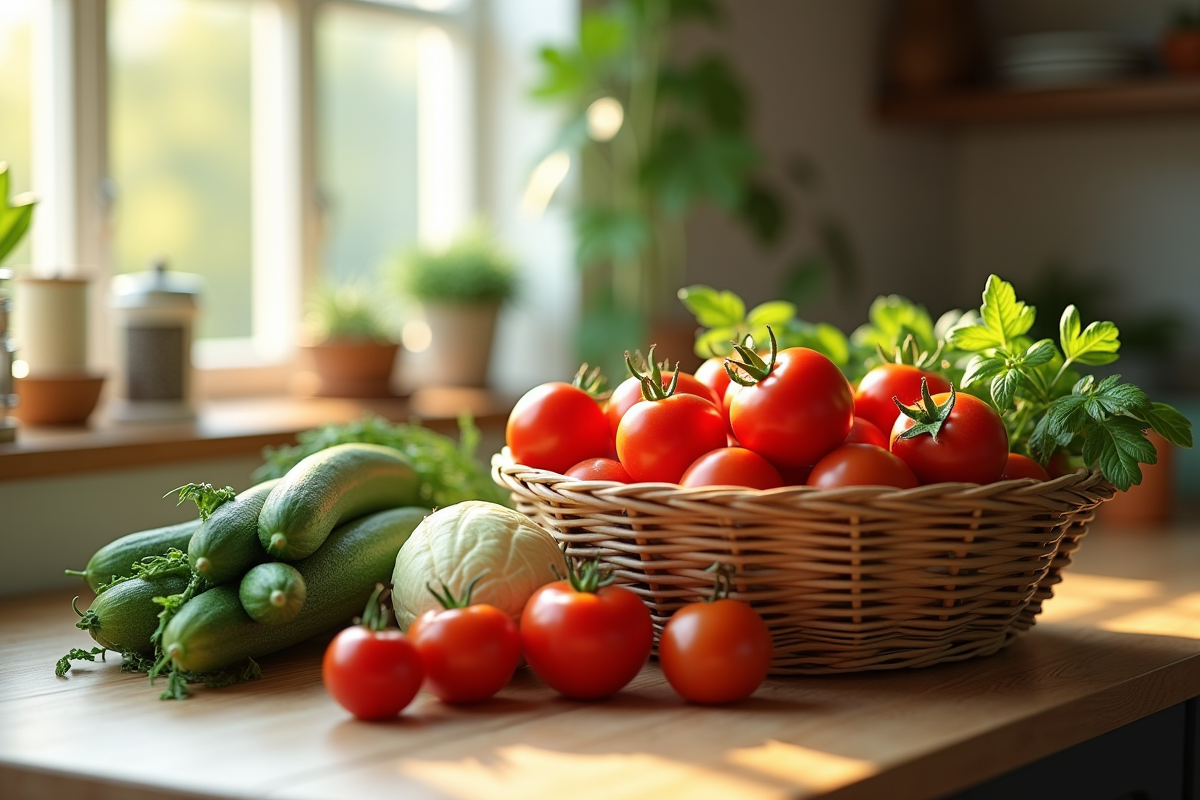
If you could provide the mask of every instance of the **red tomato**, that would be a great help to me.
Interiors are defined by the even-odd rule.
[[[520,662],[521,648],[517,626],[507,614],[488,604],[471,604],[464,607],[433,609],[419,616],[409,628],[408,635],[421,657],[425,667],[425,686],[433,694],[446,703],[474,703],[489,699],[508,684]]]
[[[766,459],[750,450],[735,446],[716,449],[701,456],[688,467],[679,482],[683,487],[695,487],[719,485],[740,486],[758,489],[776,488],[783,485],[783,480],[777,470]]]
[[[618,460],[606,458],[591,458],[580,462],[567,470],[564,474],[575,479],[587,481],[613,481],[623,483],[633,482],[628,473]]]
[[[805,467],[784,468],[778,469],[785,486],[802,486],[807,484],[807,481],[813,466],[803,466]]]
[[[508,418],[506,428],[506,442],[516,463],[560,473],[587,458],[612,455],[612,437],[604,412],[594,399],[581,389],[565,382],[550,382],[535,387],[518,400]]]
[[[913,365],[886,363],[871,369],[861,380],[854,394],[855,417],[861,417],[874,424],[882,433],[889,434],[900,412],[892,398],[897,398],[902,404],[911,405],[921,399],[921,378],[926,379],[931,393],[949,392],[951,386],[946,379],[935,373],[919,369]]]
[[[323,656],[322,675],[325,687],[338,703],[357,718],[369,720],[384,719],[396,716],[413,700],[422,683],[424,672],[422,659],[410,639],[397,629],[373,630],[363,625],[355,625],[339,632],[329,644]]]
[[[626,412],[617,430],[616,447],[619,460],[634,481],[677,483],[691,464],[704,453],[726,446],[727,436],[724,422],[714,403],[695,395],[677,393],[663,399],[637,403]]]
[[[632,375],[616,387],[605,405],[605,411],[612,434],[615,437],[620,421],[626,412],[637,403],[643,402],[643,398],[640,380]],[[711,389],[686,372],[680,372],[676,388],[677,393],[693,394],[715,403],[715,397]],[[670,371],[662,371],[661,376],[661,384],[665,390],[669,385],[674,374]]]
[[[808,485],[824,489],[852,486],[889,486],[903,489],[916,488],[919,484],[913,470],[901,459],[884,448],[871,444],[852,443],[843,445],[829,453],[814,465],[807,481]]]
[[[1009,453],[1007,432],[1000,416],[987,402],[968,394],[956,393],[952,390],[948,393],[933,394],[931,399],[936,408],[926,408],[922,400],[923,420],[938,428],[933,432],[922,432],[904,439],[903,434],[917,426],[917,421],[903,414],[897,418],[891,433],[890,449],[910,466],[922,484],[945,482],[991,483],[999,479],[1007,463]]]
[[[720,400],[724,397],[725,392],[728,387],[732,383],[725,369],[723,357],[712,357],[703,362],[694,374],[695,378],[710,389],[715,399]]]
[[[824,455],[844,442],[851,428],[854,408],[852,394],[845,378],[835,364],[819,352],[808,348],[793,347],[778,352],[768,374],[753,385],[740,388],[730,402],[729,421],[734,435],[741,445],[758,453],[779,468],[810,466]]]
[[[848,444],[857,443],[874,445],[886,449],[888,445],[888,436],[871,422],[862,417],[856,416],[853,421],[851,429],[844,443]]]
[[[999,480],[1010,480],[1030,478],[1040,481],[1049,481],[1050,477],[1046,469],[1036,461],[1026,456],[1016,453],[1010,453],[1005,467]]]
[[[732,703],[746,699],[761,685],[768,672],[773,651],[772,639],[764,621],[748,604],[732,599],[720,599],[712,602],[695,602],[676,610],[667,623],[660,638],[658,655],[664,675],[672,687],[686,700],[706,704]]]
[[[535,591],[524,608],[519,627],[524,654],[532,670],[552,688],[566,696],[578,699],[597,699],[612,695],[628,684],[638,673],[647,660],[653,644],[653,628],[650,612],[636,594],[620,586],[584,584],[579,588],[572,584],[572,579],[551,582]]]
[[[1066,451],[1059,449],[1054,452],[1051,456],[1046,467],[1046,471],[1051,479],[1062,477],[1063,475],[1072,474],[1078,471],[1081,467],[1077,462],[1076,458],[1072,456]]]

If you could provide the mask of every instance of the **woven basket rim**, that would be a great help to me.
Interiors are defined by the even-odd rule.
[[[492,456],[491,465],[494,475],[506,474],[524,483],[542,484],[557,491],[614,499],[626,496],[644,497],[652,492],[656,499],[701,502],[759,499],[781,501],[803,498],[806,503],[833,502],[907,501],[945,497],[987,497],[1013,493],[1022,496],[1051,495],[1066,489],[1116,491],[1098,470],[1081,470],[1046,481],[1024,478],[981,484],[962,482],[944,482],[903,489],[885,486],[859,486],[825,489],[807,486],[787,486],[765,490],[734,486],[683,487],[677,484],[644,482],[627,484],[610,481],[584,481],[551,471],[518,464],[512,458],[510,449],[506,446]]]

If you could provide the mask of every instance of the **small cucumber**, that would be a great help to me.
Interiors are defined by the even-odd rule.
[[[283,477],[267,499],[258,520],[258,535],[263,549],[278,559],[293,561],[313,554],[335,527],[355,518],[383,509],[413,506],[419,503],[419,483],[417,475],[406,457],[396,449],[375,444],[349,443],[332,446],[304,458]]]
[[[307,593],[306,584],[302,575],[294,566],[280,562],[268,562],[253,567],[244,575],[239,585],[239,597],[244,609],[254,621],[269,625],[276,625],[292,621],[304,605]]]
[[[194,570],[215,586],[241,578],[251,567],[265,560],[267,556],[258,540],[258,517],[270,493],[279,483],[278,478],[252,486],[216,508],[208,519],[203,522],[193,536],[187,549],[189,560]]]
[[[132,651],[148,657],[153,655],[154,649],[151,638],[159,623],[158,616],[163,607],[153,602],[153,598],[181,593],[188,584],[188,576],[180,574],[167,574],[150,577],[136,577],[116,584],[97,595],[86,612],[82,614],[76,626],[88,630],[95,642],[107,649],[119,652]]]
[[[117,578],[133,575],[132,565],[146,557],[163,555],[172,548],[187,552],[192,535],[202,523],[198,519],[172,525],[127,534],[101,547],[91,558],[84,571],[66,570],[66,574],[82,576],[93,591]]]
[[[163,647],[178,669],[207,673],[249,658],[256,658],[285,648],[346,622],[362,611],[376,583],[389,581],[399,549],[430,510],[425,508],[405,507],[376,512],[337,527],[314,554],[294,564],[307,585],[307,600],[294,620],[280,625],[266,625],[253,621],[242,606],[237,588],[231,585],[218,586],[195,597],[180,609],[163,633]]]

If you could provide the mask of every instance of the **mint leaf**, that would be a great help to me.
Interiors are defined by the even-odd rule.
[[[1080,317],[1075,305],[1069,305],[1064,311],[1059,324],[1060,341],[1064,355],[1068,361],[1091,365],[1102,365],[1111,363],[1117,359],[1120,345],[1118,328],[1112,323],[1096,321],[1091,323],[1080,332]]]
[[[730,291],[719,291],[704,285],[693,285],[679,290],[678,297],[702,326],[711,328],[720,327],[737,327],[743,323],[745,316],[745,304],[739,296]]]
[[[1035,309],[1016,299],[1015,291],[1012,285],[993,274],[989,276],[985,285],[981,315],[984,326],[1001,339],[1002,345],[1026,333],[1034,323],[1036,314]]]
[[[1149,408],[1139,409],[1134,412],[1134,416],[1151,425],[1155,431],[1168,441],[1178,446],[1189,448],[1193,446],[1191,423],[1183,414],[1168,404],[1155,402],[1151,404]]]
[[[1083,455],[1088,464],[1098,464],[1104,477],[1123,492],[1132,485],[1139,484],[1143,477],[1138,463],[1153,464],[1157,462],[1157,455],[1154,447],[1147,439],[1139,421],[1127,416],[1116,416],[1089,425],[1085,433]]]

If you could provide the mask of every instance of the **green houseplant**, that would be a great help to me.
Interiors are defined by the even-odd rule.
[[[400,345],[393,339],[373,287],[363,284],[326,284],[317,288],[309,299],[305,322],[307,342],[301,347],[312,368],[316,380],[306,389],[302,386],[301,392],[324,396],[349,397],[385,397],[392,394],[391,379]]]
[[[401,296],[420,305],[425,327],[416,334],[406,337],[406,346],[414,352],[410,382],[428,385],[483,387],[487,385],[493,339],[499,310],[516,296],[518,285],[514,263],[486,226],[477,223],[444,247],[414,247],[397,260],[391,275],[393,289]]]

